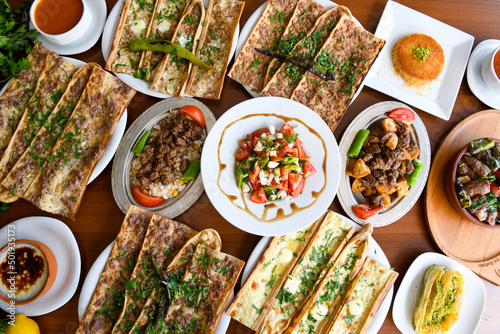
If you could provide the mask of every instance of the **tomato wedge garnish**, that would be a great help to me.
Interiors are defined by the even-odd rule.
[[[252,152],[252,148],[248,146],[248,144],[242,140],[239,140],[239,146],[243,149],[251,154]]]
[[[303,168],[304,176],[305,177],[313,175],[317,172],[316,171],[312,164],[310,162],[306,161],[304,164]]]
[[[163,198],[159,197],[151,196],[144,194],[139,186],[135,186],[133,192],[134,199],[141,205],[143,206],[150,207],[155,206],[163,202],[164,200]]]
[[[290,126],[286,121],[279,132],[283,134],[287,133],[289,137],[290,137],[295,134],[294,130],[293,130],[292,126]]]
[[[396,108],[389,113],[388,116],[389,117],[402,122],[408,125],[409,125],[414,121],[415,117],[414,113],[409,109],[405,108]]]
[[[249,157],[250,156],[250,152],[240,147],[239,147],[236,153],[235,152],[235,157],[238,161],[242,161]]]
[[[302,191],[304,187],[305,183],[304,178],[301,174],[291,173],[289,175],[288,182],[288,186],[290,191],[290,195],[294,197],[297,197]]]
[[[255,137],[259,137],[260,139],[261,134],[264,133],[270,134],[269,130],[267,129],[269,128],[263,128],[256,130],[253,132],[252,131],[252,136]]]
[[[264,190],[262,187],[258,187],[258,188],[254,190],[250,196],[250,200],[255,203],[260,204],[266,203],[267,202],[267,198]]]
[[[381,208],[380,206],[375,206],[367,204],[359,204],[361,205],[356,205],[352,206],[352,209],[355,215],[361,219],[369,219],[377,215]]]
[[[194,121],[200,125],[200,127],[204,128],[205,126],[205,117],[201,109],[196,106],[192,105],[185,105],[178,110],[179,113]]]
[[[305,156],[303,145],[300,139],[298,138],[295,139],[295,144],[297,148],[298,156],[300,160],[303,160]]]
[[[496,197],[500,197],[500,188],[497,184],[493,183],[490,183],[490,191],[493,192]]]

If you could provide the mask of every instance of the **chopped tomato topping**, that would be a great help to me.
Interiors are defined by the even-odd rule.
[[[304,173],[304,177],[310,176],[315,174],[316,172],[315,168],[313,166],[310,162],[306,161],[304,164],[303,169]]]
[[[266,203],[267,202],[267,198],[264,189],[261,187],[256,188],[258,189],[254,189],[254,190],[250,196],[250,200],[255,203],[260,204]]]
[[[242,161],[249,157],[250,156],[250,152],[249,152],[244,149],[240,147],[239,147],[235,155],[236,160],[241,161]]]

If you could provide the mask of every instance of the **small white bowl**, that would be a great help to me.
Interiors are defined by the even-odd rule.
[[[48,40],[54,43],[61,45],[65,45],[74,42],[83,36],[88,30],[92,22],[92,12],[89,6],[85,0],[80,0],[83,5],[83,12],[81,17],[79,21],[73,28],[68,31],[64,33],[55,35],[53,34],[48,34],[42,31],[38,26],[35,19],[35,11],[37,7],[41,0],[35,0],[32,5],[30,9],[30,19],[33,25],[40,33],[43,36]],[[63,6],[64,4],[59,1],[55,1],[51,3],[51,6]]]
[[[500,78],[496,74],[494,67],[494,58],[497,53],[500,52],[500,45],[489,55],[485,59],[482,64],[481,70],[481,74],[488,87],[500,93]]]

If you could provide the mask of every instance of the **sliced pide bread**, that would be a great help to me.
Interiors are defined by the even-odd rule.
[[[312,239],[301,257],[285,281],[278,293],[258,332],[264,334],[273,334],[283,333],[288,326],[292,318],[299,312],[319,280],[321,279],[326,271],[328,264],[333,262],[355,231],[351,225],[341,219],[338,215],[331,211],[329,211],[319,227],[316,234]]]
[[[33,144],[28,147],[12,168],[9,173],[2,182],[2,186],[7,189],[15,189],[17,197],[24,195],[42,166],[46,158],[48,157],[60,134],[64,129],[76,106],[94,68],[100,66],[95,63],[88,63],[78,70],[73,76],[66,90],[57,104],[34,138]]]
[[[38,42],[27,57],[28,67],[19,71],[17,78],[13,78],[8,85],[5,91],[0,98],[0,119],[5,120],[0,122],[0,157],[1,157],[14,133],[25,110],[29,101],[33,94],[38,80],[43,68],[49,51]]]
[[[232,47],[234,35],[244,7],[244,1],[236,0],[210,0],[207,11],[207,22],[204,27],[196,55],[204,62],[213,67],[210,69],[203,69],[193,65],[191,76],[188,85],[186,89],[186,93],[200,98],[219,99],[222,89]]]
[[[384,266],[369,258],[367,258],[362,270],[358,273],[346,295],[341,307],[335,316],[331,320],[325,333],[334,334],[362,334],[366,333],[374,317],[387,294],[392,287],[398,275],[395,271]]]
[[[152,213],[146,210],[130,205],[126,214],[119,233],[116,238],[111,252],[86,311],[76,331],[77,334],[90,333],[109,333],[121,310],[125,285],[132,274],[133,268],[130,263],[134,264],[137,257],[141,249],[143,241],[146,235],[147,229],[152,217]]]
[[[157,67],[150,88],[155,91],[166,93],[173,96],[182,96],[185,87],[192,67],[192,63],[185,59],[183,59],[174,54],[168,53],[163,58]],[[201,33],[202,27],[201,23],[205,20],[205,9],[202,0],[194,0],[192,4],[187,8],[180,21],[173,35],[172,42],[176,43],[193,53],[194,53]]]
[[[263,89],[264,78],[269,64],[272,58],[258,52],[253,48],[270,49],[277,49],[279,41],[294,10],[298,0],[269,0],[261,16],[258,20],[239,54],[236,59],[228,75],[236,81],[251,88],[259,92]]]
[[[161,283],[161,278],[156,274],[152,258],[161,270],[165,270],[176,255],[190,238],[198,233],[182,223],[176,222],[164,217],[154,214],[149,225],[141,250],[137,258],[133,272],[130,279],[130,283],[126,287],[126,292],[122,310],[120,315],[112,330],[113,334],[121,334],[128,333],[137,319],[147,300],[152,290]]]
[[[274,237],[235,298],[226,311],[227,314],[241,323],[255,330],[259,328],[267,313],[271,307],[274,299],[284,281],[304,250],[310,240],[315,234],[321,220],[321,218],[311,225],[294,233],[287,235]]]
[[[368,253],[371,234],[373,230],[372,226],[368,223],[352,238],[332,264],[327,272],[301,310],[293,320],[285,332],[286,334],[309,333],[321,333],[327,327],[331,314],[335,314],[340,307],[343,299],[352,283],[355,276],[362,267]]]

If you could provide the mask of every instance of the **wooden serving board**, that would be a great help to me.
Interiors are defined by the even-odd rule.
[[[448,135],[441,144],[435,155],[427,185],[425,203],[425,212],[428,228],[435,243],[446,255],[462,263],[480,276],[500,286],[500,229],[483,228],[464,218],[454,210],[449,201],[446,193],[445,180],[446,167],[453,155],[470,141],[484,137],[500,138],[500,110],[487,110],[473,114],[460,122]]]

